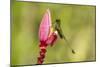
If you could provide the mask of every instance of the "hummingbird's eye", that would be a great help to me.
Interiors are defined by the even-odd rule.
[[[56,22],[60,22],[60,19],[56,19]]]

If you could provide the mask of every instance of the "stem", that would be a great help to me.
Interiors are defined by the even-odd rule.
[[[40,51],[37,63],[40,64],[42,64],[44,61],[45,56],[46,52],[46,49],[47,45],[45,41],[41,41],[41,43],[39,47],[40,47]]]

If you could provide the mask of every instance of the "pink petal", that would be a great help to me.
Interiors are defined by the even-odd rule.
[[[39,30],[39,37],[40,41],[46,41],[48,37],[50,31],[51,21],[50,11],[51,10],[47,9],[42,19]]]
[[[54,43],[57,39],[57,34],[58,33],[54,32],[50,35],[50,38],[49,36],[46,42],[46,43],[51,45],[52,47],[54,44]]]

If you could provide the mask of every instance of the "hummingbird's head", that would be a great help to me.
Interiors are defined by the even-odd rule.
[[[60,26],[61,22],[61,20],[60,19],[56,19],[56,24]]]
[[[56,22],[60,22],[60,19],[56,19]]]

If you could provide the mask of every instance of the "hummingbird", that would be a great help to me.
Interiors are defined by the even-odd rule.
[[[56,19],[55,23],[54,24],[54,30],[56,30],[57,31],[60,38],[66,40],[64,41],[68,43],[68,44],[67,44],[71,50],[73,54],[75,54],[75,50],[73,49],[72,48],[69,44],[68,40],[67,39],[64,34],[61,27],[61,20],[60,19]]]

